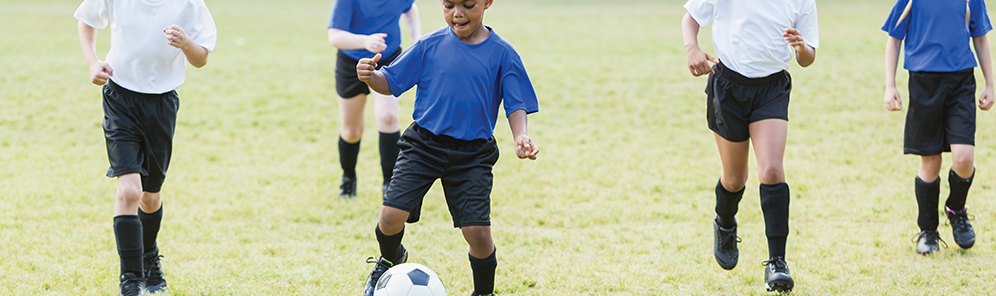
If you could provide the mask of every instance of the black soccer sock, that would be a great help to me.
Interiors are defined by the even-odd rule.
[[[340,136],[338,144],[340,161],[341,166],[343,170],[343,177],[354,178],[356,177],[356,167],[358,155],[360,148],[360,141],[353,143],[348,143]]]
[[[736,224],[735,216],[738,211],[738,205],[742,198],[745,188],[745,187],[736,192],[731,192],[724,188],[720,179],[717,183],[715,191],[716,197],[716,206],[715,210],[719,218],[718,221],[719,225],[724,228],[730,228],[735,226]]]
[[[383,178],[383,184],[389,184],[391,179],[397,158],[398,158],[399,150],[397,143],[400,138],[400,132],[386,133],[381,132],[379,138],[379,146]]]
[[[948,183],[949,181],[950,191],[949,196],[946,201],[946,207],[953,211],[962,211],[965,207],[968,192],[972,184],[974,177],[974,169],[972,175],[967,178],[963,179],[954,171],[952,169],[949,174]]]
[[[149,253],[155,251],[157,246],[156,243],[158,233],[160,229],[161,221],[163,214],[163,208],[161,203],[160,208],[156,211],[152,213],[146,213],[140,209],[138,212],[138,217],[141,222],[143,239],[144,253]]]
[[[135,215],[120,215],[114,217],[113,222],[114,232],[117,244],[117,249],[120,259],[120,264],[121,274],[127,273],[131,273],[140,278],[144,278],[143,263],[142,259],[143,251],[143,239],[142,235],[143,231],[140,219]]]
[[[381,254],[382,257],[390,261],[394,264],[398,264],[404,253],[404,248],[401,243],[405,231],[403,230],[397,234],[389,236],[380,231],[379,224],[375,229],[375,231],[379,245]]]
[[[939,178],[932,182],[928,183],[923,181],[919,176],[915,178],[915,193],[918,205],[918,216],[917,223],[922,231],[936,231],[939,223],[938,218],[939,188]]]
[[[488,257],[481,259],[468,255],[473,273],[474,287],[473,295],[492,294],[494,289],[494,281],[497,264],[496,253],[496,249]]]
[[[764,184],[760,184],[760,201],[765,223],[765,231],[768,242],[769,252],[769,257],[785,256],[785,247],[789,230],[789,214],[790,192],[789,187],[787,183],[782,182],[774,185]]]

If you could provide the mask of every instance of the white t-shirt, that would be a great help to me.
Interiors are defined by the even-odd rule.
[[[109,21],[111,26],[111,45],[105,60],[113,70],[112,80],[122,87],[136,92],[155,94],[168,92],[177,88],[184,83],[186,62],[182,50],[169,45],[164,32],[167,27],[174,24],[180,26],[193,42],[205,48],[210,52],[214,49],[217,37],[215,24],[203,0],[84,0],[73,16],[93,28],[105,28]]]
[[[684,6],[701,28],[712,24],[712,37],[714,49],[720,60],[724,65],[742,75],[753,78],[764,77],[782,70],[787,70],[793,54],[792,49],[782,35],[785,28],[796,28],[801,34],[806,44],[814,48],[819,48],[818,24],[815,0],[765,0],[755,1],[733,0],[688,0]]]

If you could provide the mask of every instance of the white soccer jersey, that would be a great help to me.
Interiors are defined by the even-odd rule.
[[[174,24],[180,26],[193,42],[205,48],[210,52],[214,49],[217,37],[217,31],[213,20],[203,0],[84,0],[73,16],[93,28],[105,28],[109,22],[111,26],[111,45],[105,60],[113,70],[112,80],[117,84],[134,92],[155,94],[168,92],[177,88],[184,83],[186,62],[182,50],[169,45],[164,33],[166,27]]]
[[[789,68],[789,63],[794,53],[782,35],[785,28],[796,28],[801,34],[806,44],[814,48],[819,48],[818,20],[815,0],[688,0],[684,6],[695,21],[703,28],[712,24],[712,38],[714,48],[721,62],[729,68],[745,76],[754,78],[763,77]]]

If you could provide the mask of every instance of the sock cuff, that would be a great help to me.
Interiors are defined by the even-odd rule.
[[[359,146],[362,140],[359,140],[355,143],[350,143],[345,141],[340,134],[339,139],[339,145],[342,145]]]
[[[496,247],[489,256],[485,258],[480,259],[472,256],[468,253],[468,257],[473,267],[474,266],[488,266],[488,267],[497,265],[496,252],[497,254]]]
[[[721,180],[722,179],[718,179],[716,187],[718,192],[719,192],[725,196],[742,196],[745,191],[746,187],[747,186],[745,186],[738,191],[734,192],[732,192],[728,190],[722,185]]]
[[[923,180],[918,176],[916,176],[915,181],[917,185],[919,185],[931,187],[935,187],[939,186],[940,181],[939,183],[940,178],[939,177],[932,182],[927,182]]]
[[[140,219],[152,217],[162,217],[163,215],[163,205],[161,202],[159,209],[156,211],[152,213],[147,213],[139,209],[138,214],[138,215]]]
[[[949,171],[949,182],[953,183],[954,182],[966,183],[971,184],[974,178],[975,173],[975,169],[973,168],[972,174],[967,178],[961,178],[953,169]]]
[[[383,132],[379,132],[379,135],[382,136],[400,136],[400,131],[395,131],[397,132],[387,133]]]
[[[118,215],[113,217],[113,220],[116,224],[120,221],[128,221],[132,220],[137,221],[139,220],[138,215]]]
[[[403,237],[404,232],[404,228],[398,233],[394,235],[386,235],[380,230],[379,225],[375,227],[375,232],[378,239],[397,239]]]
[[[782,183],[770,184],[763,184],[763,183],[759,185],[759,189],[764,190],[773,191],[782,190],[786,190],[790,187],[789,186],[786,182],[780,182]]]

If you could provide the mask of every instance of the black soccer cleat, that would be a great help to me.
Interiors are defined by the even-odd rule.
[[[935,230],[933,231],[922,231],[916,238],[916,250],[918,254],[927,255],[939,251],[940,247],[939,243],[944,241],[939,237],[939,233]],[[946,242],[945,245],[946,248]]]
[[[787,264],[783,257],[777,256],[761,264],[766,266],[765,271],[765,287],[767,291],[790,292],[794,286],[794,282],[791,277]]]
[[[145,271],[145,275],[147,279],[145,290],[150,294],[153,294],[166,291],[167,285],[162,269],[160,259],[164,257],[158,253],[158,247],[154,251],[146,253],[143,256]]]
[[[729,270],[733,269],[738,264],[739,252],[737,244],[741,242],[741,240],[737,235],[737,226],[735,225],[731,228],[724,228],[719,225],[718,216],[713,220],[714,232],[714,256],[718,264],[724,269]]]
[[[120,289],[120,296],[140,296],[145,294],[146,279],[137,277],[134,273],[125,273],[120,276],[120,281],[119,285]]]
[[[487,294],[479,294],[475,292],[473,292],[472,291],[471,296],[498,296],[498,294],[491,293]]]
[[[953,231],[952,235],[957,245],[963,249],[968,249],[975,245],[975,233],[970,221],[967,211],[967,205],[965,208],[959,211],[954,211],[949,208],[945,207],[947,216],[952,227]]]
[[[349,177],[343,176],[341,181],[339,197],[341,199],[352,199],[356,198],[357,194],[356,189],[356,177]]]
[[[408,258],[408,254],[406,250],[403,250],[401,258],[395,262],[392,262],[382,257],[376,260],[372,257],[369,257],[366,262],[376,264],[367,279],[364,290],[364,296],[373,296],[378,282],[381,277],[387,270],[396,265],[401,264],[406,262]]]

